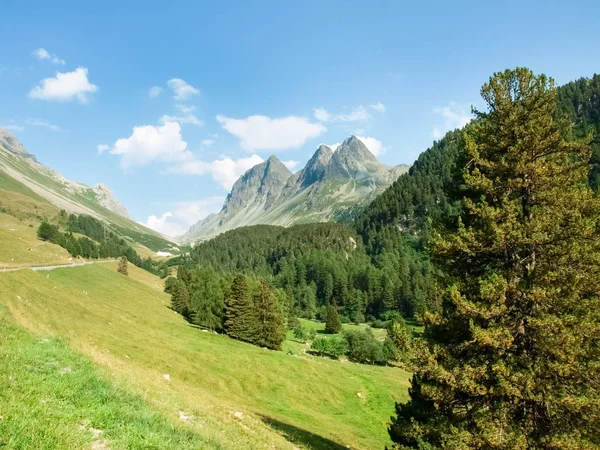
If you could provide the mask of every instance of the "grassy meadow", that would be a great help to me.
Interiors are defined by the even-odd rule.
[[[41,272],[22,271],[0,274],[0,303],[6,307],[14,327],[19,326],[28,330],[23,338],[32,340],[48,339],[64,352],[84,363],[88,358],[95,364],[87,366],[94,376],[123,393],[123,402],[141,402],[157,414],[158,434],[164,421],[173,425],[173,435],[165,435],[164,439],[187,439],[198,448],[305,448],[310,449],[381,448],[390,443],[385,429],[396,400],[406,399],[409,374],[397,368],[368,366],[314,357],[293,351],[288,354],[285,347],[297,343],[286,341],[283,352],[273,352],[195,328],[169,309],[169,296],[162,292],[162,280],[130,265],[130,277],[116,273],[116,264],[111,263]],[[94,421],[91,427],[103,430],[102,438],[118,449],[125,438],[108,425],[96,426]],[[17,381],[10,389],[19,393],[21,388]],[[23,447],[28,448],[56,448],[50,439],[48,447]],[[140,442],[129,448],[147,448]],[[89,432],[80,439],[90,439]]]

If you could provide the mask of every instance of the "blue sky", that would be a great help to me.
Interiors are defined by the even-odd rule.
[[[321,143],[334,144],[353,134],[361,137],[386,164],[410,163],[441,134],[468,121],[470,104],[480,105],[479,88],[493,72],[522,65],[554,77],[559,84],[600,71],[600,35],[597,28],[599,1],[440,2],[270,1],[168,2],[136,1],[68,2],[3,1],[0,22],[0,125],[11,130],[38,159],[71,179],[88,184],[105,183],[136,219],[170,235],[178,234],[210,212],[218,211],[233,181],[250,166],[274,153],[297,171]]]

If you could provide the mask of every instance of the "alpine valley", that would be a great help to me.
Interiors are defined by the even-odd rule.
[[[222,209],[218,214],[213,214],[195,224],[179,239],[183,242],[190,243],[206,240],[226,231],[245,226],[262,224],[288,226],[296,224],[348,220],[389,186],[402,174],[408,171],[409,165],[400,165],[391,167],[379,162],[362,141],[354,136],[343,141],[335,151],[321,144],[302,170],[292,173],[275,155],[254,166],[238,179],[226,199]]]

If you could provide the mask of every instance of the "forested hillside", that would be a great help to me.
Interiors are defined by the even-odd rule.
[[[229,280],[237,273],[266,278],[283,294],[288,316],[324,319],[327,305],[334,304],[339,310],[344,321],[386,320],[398,313],[406,317],[419,317],[427,310],[440,310],[441,301],[435,286],[436,272],[425,249],[431,224],[454,221],[460,211],[461,185],[455,180],[466,163],[462,130],[453,130],[420,155],[407,174],[403,175],[369,205],[350,226],[335,224],[311,224],[291,227],[257,226],[233,230],[195,247],[186,263],[186,267],[209,266],[217,272],[228,274]],[[583,78],[559,88],[557,98],[557,113],[570,119],[574,126],[571,138],[581,137],[590,129],[595,132],[600,128],[600,76],[595,75],[592,79]],[[599,139],[596,135],[593,144],[595,150],[589,177],[594,185],[600,161]]]

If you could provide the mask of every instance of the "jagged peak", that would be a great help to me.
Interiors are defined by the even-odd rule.
[[[4,128],[0,127],[0,145],[10,152],[16,155],[27,158],[32,159],[36,161],[35,157],[27,151],[18,138]]]
[[[349,156],[359,160],[372,161],[376,161],[376,157],[360,139],[353,135],[346,139],[345,139],[335,152],[340,157],[345,156]]]

